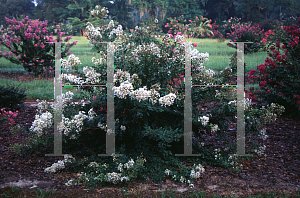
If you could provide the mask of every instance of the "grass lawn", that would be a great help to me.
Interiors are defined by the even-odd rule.
[[[235,49],[231,48],[226,45],[229,40],[227,40],[224,42],[218,42],[217,39],[187,39],[188,42],[197,42],[199,46],[195,47],[202,53],[209,52],[209,61],[205,63],[205,67],[210,69],[217,70],[221,70],[229,66],[230,62],[230,58],[235,51]],[[53,99],[54,81],[49,80],[47,81],[39,81],[27,83],[22,83],[19,87],[27,89],[26,93],[28,99],[34,98],[45,99]],[[93,45],[88,42],[85,37],[73,36],[70,42],[78,40],[77,45],[71,48],[71,52],[81,60],[82,64],[79,65],[79,70],[81,70],[86,66],[92,66],[93,64],[91,61],[92,57],[97,57],[96,53],[91,52]],[[267,56],[267,52],[259,52],[245,55],[245,61],[246,65],[245,72],[247,72],[252,69],[256,69],[257,65],[262,64]],[[10,62],[4,58],[0,58],[0,72],[17,72],[24,73],[25,71],[21,65],[14,64]],[[16,81],[5,79],[0,79],[0,83],[5,85],[6,84],[17,85],[20,84]],[[63,93],[71,90],[76,92],[76,88],[63,88]],[[75,94],[75,98],[79,97],[79,94]],[[1,45],[0,50],[4,50]],[[250,86],[251,85],[246,85],[246,88]],[[257,83],[254,87],[258,87]]]

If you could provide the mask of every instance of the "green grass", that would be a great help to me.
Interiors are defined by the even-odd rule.
[[[24,81],[23,83],[9,79],[0,79],[0,84],[6,87],[8,85],[17,87],[18,85],[20,89],[25,89],[27,95],[26,99],[53,99],[54,97],[54,81],[41,80],[37,80],[25,83]],[[74,99],[79,99],[80,97],[80,92],[76,91],[76,87],[67,87],[69,88],[64,88],[62,89],[62,93],[66,93],[68,91],[72,91],[74,94]]]
[[[226,45],[229,40],[227,40],[224,42],[218,42],[217,39],[187,39],[187,41],[192,43],[197,42],[199,46],[195,47],[202,53],[209,52],[209,61],[204,64],[207,69],[221,70],[226,68],[230,63],[230,58],[235,51],[235,49],[231,48]],[[73,36],[70,42],[78,40],[77,45],[73,46],[70,50],[75,56],[79,57],[82,64],[79,65],[79,70],[82,71],[83,67],[88,66],[93,66],[93,63],[91,62],[92,56],[97,58],[97,54],[91,52],[93,45],[88,42],[85,37]],[[29,83],[24,83],[19,87],[27,89],[26,93],[28,98],[53,99],[53,81],[37,81]],[[264,61],[267,56],[267,52],[259,52],[245,55],[245,61],[246,65],[245,72],[249,71],[252,69],[257,69],[257,65],[264,63]],[[0,72],[15,72],[24,73],[25,71],[21,65],[17,65],[10,62],[4,58],[0,58]],[[1,84],[10,83],[8,84],[18,85],[18,82],[4,79],[0,79]],[[64,88],[62,92],[74,90],[76,92],[75,88]],[[78,94],[75,94],[75,98],[79,98]],[[257,83],[254,87],[259,87]],[[0,49],[3,50],[3,48],[1,45]],[[246,85],[247,88],[251,85]]]
[[[229,40],[227,40],[224,42],[218,42],[217,39],[210,39],[204,38],[206,39],[187,39],[188,42],[197,42],[198,46],[196,47],[199,51],[204,53],[207,52],[209,53],[209,61],[205,63],[206,68],[222,70],[228,66],[230,62],[230,58],[235,51],[235,49],[231,48],[226,45]],[[73,36],[70,42],[78,40],[77,45],[72,47],[70,50],[75,56],[79,57],[82,63],[79,67],[81,69],[86,66],[92,66],[91,58],[95,56],[97,58],[97,54],[91,52],[93,45],[88,42],[84,37]],[[245,55],[245,60],[246,66],[245,71],[247,72],[252,69],[256,69],[257,65],[264,63],[264,61],[267,56],[267,52],[261,52],[257,53],[252,53]],[[21,72],[25,71],[21,65],[12,64],[4,58],[0,58],[0,67],[2,71]],[[0,49],[3,50],[3,48],[1,45]]]
[[[228,41],[230,40],[225,40],[225,42],[218,42],[217,39],[210,39],[204,38],[206,39],[187,39],[188,42],[192,42],[193,43],[197,42],[198,44],[197,48],[199,52],[203,53],[208,52],[209,54],[209,61],[205,63],[205,67],[211,69],[215,69],[222,70],[226,68],[230,63],[230,59],[236,50],[233,48],[227,46]],[[264,63],[267,56],[267,52],[260,52],[256,53],[250,53],[245,55],[245,61],[246,65],[245,72],[247,72],[251,70],[252,69],[257,69],[257,66]]]

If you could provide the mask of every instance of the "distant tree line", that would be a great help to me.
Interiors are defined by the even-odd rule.
[[[282,20],[291,16],[300,17],[300,0],[113,0],[109,1],[105,0],[36,0],[37,6],[30,0],[0,0],[0,24],[6,26],[5,22],[5,18],[19,17],[21,15],[28,16],[32,19],[40,19],[40,21],[48,20],[48,24],[52,26],[59,23],[71,23],[77,28],[84,28],[85,22],[89,19],[91,10],[97,5],[107,7],[109,11],[108,18],[116,20],[126,28],[133,29],[137,24],[150,19],[157,19],[164,24],[169,17],[176,17],[183,15],[188,20],[195,18],[197,16],[203,16],[219,23],[232,17],[236,17],[241,18],[243,22],[250,21],[255,22],[259,22],[266,19],[273,19]]]

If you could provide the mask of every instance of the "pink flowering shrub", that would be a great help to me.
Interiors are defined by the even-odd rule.
[[[257,66],[258,73],[254,70],[249,72],[249,78],[256,79],[259,83],[261,93],[260,95],[257,91],[255,96],[255,93],[251,93],[251,97],[255,97],[255,99],[259,96],[261,97],[260,100],[270,102],[277,103],[285,106],[287,110],[286,112],[291,114],[298,113],[300,116],[300,86],[299,82],[300,70],[299,66],[300,60],[299,56],[300,50],[299,40],[300,34],[300,26],[295,25],[293,26],[289,26],[285,28],[278,26],[276,30],[276,35],[272,34],[270,39],[273,40],[269,46],[269,57],[266,58],[265,63]],[[300,17],[299,22],[300,24]]]
[[[260,28],[258,24],[257,24],[253,26],[245,25],[241,26],[237,25],[235,27],[235,31],[228,33],[227,34],[226,38],[231,39],[229,43],[226,44],[230,47],[237,48],[237,44],[234,43],[236,42],[254,42],[245,44],[245,54],[249,53],[250,52],[257,52],[265,48],[266,43],[263,41],[264,37],[264,31]]]
[[[18,114],[18,111],[14,112],[10,111],[5,111],[5,108],[2,108],[0,114],[0,119],[2,126],[1,130],[9,129],[13,126],[14,122],[15,124],[14,117],[15,119]]]
[[[3,30],[3,26],[0,27],[0,44],[9,50],[4,51],[0,51],[0,57],[3,57],[13,63],[22,65],[26,71],[33,72],[37,75],[38,74],[42,74],[45,70],[50,71],[50,68],[54,68],[55,64],[54,62],[55,48],[54,42],[58,42],[62,41],[65,42],[70,40],[73,36],[68,36],[63,39],[62,40],[62,36],[66,34],[60,31],[59,26],[57,26],[58,30],[58,34],[57,39],[53,39],[52,32],[49,37],[47,30],[47,19],[45,22],[33,21],[27,16],[20,21],[18,21],[14,18],[12,19],[6,18],[6,23],[10,26],[5,30]],[[71,42],[73,43],[62,44],[62,58],[71,53],[69,50],[73,45],[76,45],[77,41]]]

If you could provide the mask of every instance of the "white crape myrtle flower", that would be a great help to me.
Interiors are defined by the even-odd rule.
[[[145,28],[146,27],[140,27],[136,26],[135,29],[135,31],[137,31],[141,33],[148,33],[149,31],[149,26]]]
[[[260,146],[258,150],[257,149],[253,150],[259,155],[263,155],[266,148],[265,144],[264,146]],[[266,154],[265,155],[266,157]]]
[[[66,103],[72,102],[70,101],[72,100],[74,95],[73,92],[69,91],[65,93],[61,93],[63,94],[60,96],[58,96],[58,103],[52,104],[51,103],[51,107],[55,110],[58,109],[62,109],[66,107],[67,105]]]
[[[129,81],[131,80],[130,73],[129,73],[125,71],[120,70],[122,69],[118,69],[116,73],[114,75],[114,83],[119,82],[121,83],[125,81]]]
[[[205,52],[207,53],[201,53],[197,50],[199,49],[193,49],[191,52],[191,59],[193,62],[193,66],[194,66],[196,70],[203,70],[204,68],[203,64],[209,60],[209,53]]]
[[[114,27],[114,22],[115,21],[111,20],[108,25],[108,27],[109,29]]]
[[[38,102],[37,108],[36,112],[40,115],[42,114],[43,110],[48,110],[46,109],[50,108],[50,104],[45,100],[42,100],[40,103],[38,98],[36,101],[37,102]]]
[[[92,84],[99,83],[100,79],[99,81],[99,76],[100,78],[101,74],[94,72],[96,71],[92,68],[87,66],[83,68],[83,71],[86,77],[87,77],[86,79],[86,83],[90,83]]]
[[[87,31],[86,33],[90,44],[95,44],[98,42],[96,41],[102,38],[102,36],[100,30],[100,28],[99,27],[95,28],[94,27],[90,22],[87,22],[87,28],[86,26]]]
[[[133,89],[133,85],[128,81],[124,81],[126,82],[122,82],[119,87],[116,87],[116,86],[112,88],[114,91],[114,93],[117,97],[122,98],[124,99],[126,96],[126,95],[130,94]]]
[[[112,29],[112,30],[109,35],[109,39],[110,38],[115,34],[117,36],[117,40],[120,40],[124,35],[122,25],[118,25],[117,28]]]
[[[68,136],[72,139],[76,139],[76,136],[73,134],[70,136],[70,132],[74,130],[75,130],[77,134],[82,130],[83,122],[84,120],[89,118],[85,113],[84,111],[80,111],[78,115],[75,115],[73,119],[71,121],[69,118],[65,118],[63,114],[62,117],[62,121],[59,126],[59,131],[64,133],[67,137]]]
[[[66,80],[72,83],[78,84],[79,85],[83,85],[85,82],[82,78],[71,74],[62,74],[60,75],[62,80]]]
[[[79,57],[75,57],[74,53],[73,55],[72,53],[68,58],[68,60],[61,59],[61,63],[64,69],[66,69],[68,71],[73,70],[71,69],[75,69],[73,68],[79,65],[77,64],[82,64],[80,60],[79,61]]]
[[[31,126],[30,130],[34,132],[38,135],[38,137],[42,136],[43,134],[44,129],[50,128],[52,125],[52,117],[53,117],[51,113],[47,111],[41,115],[35,115],[35,119]]]
[[[203,124],[204,126],[208,124],[207,123],[209,122],[209,117],[205,116],[201,117],[200,118],[199,116],[198,121],[200,121],[202,122],[202,126]]]
[[[89,120],[93,120],[93,119],[96,115],[96,114],[93,110],[93,108],[91,108],[88,112],[88,118]]]
[[[236,103],[234,104],[239,105],[241,104],[246,108],[244,109],[248,109],[251,105],[252,103],[252,99],[246,98],[244,98],[242,103],[241,102],[237,102],[234,100],[235,101],[230,101],[228,104]]]
[[[169,94],[164,96],[164,97],[159,98],[159,102],[161,105],[162,106],[168,106],[166,105],[171,106],[173,104],[176,98],[176,95],[173,93],[169,93]]]
[[[138,57],[140,53],[149,53],[154,55],[158,57],[159,58],[161,57],[160,53],[160,49],[155,43],[151,43],[147,45],[140,45],[138,46],[131,52],[136,61],[139,63],[140,61]]]
[[[123,171],[123,164],[121,163],[119,164],[117,169],[121,172]]]
[[[93,56],[91,60],[96,66],[101,64],[107,61],[106,60],[105,58],[101,58],[97,59],[94,57]]]
[[[185,180],[186,179],[182,176],[181,175],[180,181],[182,184]]]
[[[158,100],[160,96],[160,94],[158,93],[159,92],[154,89],[150,89],[151,95],[150,100],[152,103],[153,104],[157,103]]]
[[[113,184],[117,184],[120,179],[121,181],[121,173],[117,173],[113,172],[111,173],[107,173],[106,177],[107,177],[108,182],[112,182]],[[124,177],[123,179],[125,179]]]
[[[215,72],[213,70],[209,69],[204,72],[209,75],[211,77],[215,75]]]
[[[52,166],[45,169],[44,168],[44,172],[48,172],[49,174],[49,172],[53,173],[57,172],[57,171],[65,168],[65,165],[63,161],[60,160],[56,163],[52,164]]]
[[[236,100],[232,100],[234,101],[230,101],[228,104],[228,105],[233,104],[237,105],[236,104]]]
[[[126,127],[122,125],[121,124],[120,129],[123,131],[127,130],[126,129]]]
[[[98,125],[99,128],[105,131],[106,131],[106,128],[107,126],[99,122]]]
[[[124,167],[128,169],[134,166],[135,163],[133,159],[131,159],[131,160],[124,164]]]
[[[266,140],[268,136],[267,134],[266,136],[266,128],[262,128],[264,129],[260,130],[260,135],[264,141],[265,140]]]
[[[75,161],[75,159],[72,155],[68,154],[65,154],[64,157],[64,163],[72,163],[74,159]]]
[[[168,169],[166,169],[165,172],[166,175],[169,175],[171,171]]]
[[[70,180],[66,183],[64,184],[67,186],[69,186],[73,185],[73,180]]]
[[[177,35],[174,40],[176,42],[183,42],[184,40],[184,35]]]
[[[131,92],[130,93],[130,97],[133,99],[137,99],[139,102],[143,100],[147,100],[150,96],[151,98],[151,91],[147,90],[147,87],[145,86],[142,88],[140,88]]]
[[[198,169],[200,173],[203,173],[205,171],[204,167],[200,164],[198,164],[195,169]]]

